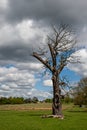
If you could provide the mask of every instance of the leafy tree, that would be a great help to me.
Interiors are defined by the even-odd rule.
[[[24,98],[22,97],[11,97],[7,98],[5,97],[1,97],[0,100],[0,104],[23,104],[24,102]]]
[[[37,97],[33,97],[32,101],[33,103],[37,103],[38,102],[38,98]]]
[[[9,104],[9,102],[7,98],[5,97],[1,97],[0,100],[0,104]]]
[[[30,98],[28,98],[23,101],[26,103],[32,103],[32,99]]]
[[[70,62],[74,63],[73,62],[73,60],[75,60],[73,56],[71,55],[76,51],[75,47],[76,49],[76,38],[74,36],[72,29],[67,25],[63,25],[58,28],[59,29],[53,28],[53,32],[54,32],[52,36],[50,38],[48,35],[48,40],[47,44],[48,48],[48,51],[44,49],[39,48],[38,52],[33,52],[33,56],[41,62],[46,68],[47,69],[49,70],[52,75],[53,91],[53,101],[52,110],[52,114],[62,118],[63,117],[62,112],[62,106],[60,98],[61,100],[61,88],[64,86],[66,86],[66,82],[65,84],[64,80],[60,79],[60,75],[66,65]]]
[[[73,102],[73,98],[72,98],[68,95],[66,95],[64,99],[64,103],[72,103]]]
[[[75,93],[74,104],[82,106],[80,105],[87,105],[87,76],[86,78],[82,78],[79,82],[77,88],[75,89]]]
[[[45,99],[45,102],[48,103],[52,103],[52,99],[47,99],[49,98]]]

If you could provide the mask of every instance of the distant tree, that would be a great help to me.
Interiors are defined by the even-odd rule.
[[[6,97],[1,97],[0,100],[0,104],[9,104],[10,103]]]
[[[78,85],[75,90],[74,95],[75,96],[74,100],[74,104],[82,106],[83,105],[87,105],[87,76],[86,78],[82,78],[79,82]]]
[[[38,98],[37,97],[33,97],[32,101],[33,103],[37,103],[38,102]]]
[[[47,47],[44,49],[39,48],[38,52],[33,52],[33,56],[41,62],[46,68],[47,69],[49,70],[52,75],[53,91],[53,101],[52,110],[52,114],[57,116],[58,117],[64,118],[63,117],[62,112],[61,95],[61,90],[63,86],[66,86],[66,84],[64,80],[62,79],[60,79],[60,75],[63,70],[68,63],[74,63],[78,61],[75,61],[75,57],[72,56],[72,55],[76,50],[76,39],[71,28],[67,25],[60,25],[60,26],[57,30],[54,26],[53,31],[54,33],[53,34],[50,38],[48,35],[48,38]],[[46,50],[48,47],[48,51]]]
[[[63,100],[64,103],[72,103],[73,102],[73,98],[71,98],[69,94],[65,96]]]
[[[47,98],[46,100],[45,98],[45,102],[48,103],[52,103],[52,99]]]
[[[24,102],[24,98],[22,97],[9,97],[8,100],[10,104],[23,104]]]
[[[26,103],[32,103],[32,99],[30,98],[28,98],[23,101]]]
[[[24,102],[24,98],[22,97],[11,97],[7,98],[5,97],[1,97],[0,100],[0,104],[23,104]]]

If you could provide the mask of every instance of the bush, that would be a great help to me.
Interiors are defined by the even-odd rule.
[[[33,97],[32,101],[33,103],[37,103],[38,102],[38,98],[37,97]]]
[[[23,104],[24,102],[24,98],[22,97],[11,97],[7,98],[5,97],[1,97],[0,100],[0,104]]]
[[[26,99],[25,98],[24,103],[32,103],[32,99],[30,98]]]
[[[48,103],[52,103],[52,99],[45,99],[45,102]]]

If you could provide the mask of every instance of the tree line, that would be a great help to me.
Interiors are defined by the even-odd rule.
[[[40,101],[38,101],[40,100],[36,97],[24,99],[23,97],[11,97],[5,98],[7,97],[1,97],[0,100],[0,104],[20,104],[33,103],[38,103],[39,102],[44,103],[42,102],[48,103],[52,103],[52,100],[54,99],[50,98],[52,99],[48,98],[44,100]],[[68,96],[65,97],[61,99],[63,103],[69,103],[73,102],[73,99]]]
[[[80,80],[77,85],[78,86],[73,89],[72,90],[72,94],[68,93],[68,94],[65,95],[67,96],[62,95],[61,100],[62,103],[74,103],[74,105],[79,105],[81,107],[83,105],[87,105],[87,77],[81,79]],[[22,97],[7,97],[9,98],[4,97],[0,97],[0,104],[17,104],[32,103],[38,103],[39,102],[52,103],[53,101],[52,97],[51,99],[48,98],[44,100],[40,101],[39,100],[37,97],[30,98],[30,97],[25,99]]]
[[[0,104],[18,104],[31,103],[37,103],[38,102],[38,98],[36,97],[24,99],[23,97],[11,97],[5,98],[7,97],[1,97],[0,100]]]

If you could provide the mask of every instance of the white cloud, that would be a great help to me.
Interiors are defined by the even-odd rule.
[[[17,40],[21,42],[23,41],[25,42],[24,44],[32,45],[32,40],[34,43],[33,42],[33,47],[34,47],[38,48],[37,47],[36,45],[40,45],[40,44],[45,42],[47,34],[48,34],[49,30],[48,28],[44,27],[38,27],[35,25],[34,25],[33,21],[28,19],[29,20],[25,20],[20,23],[19,23],[15,25],[13,25],[5,23],[4,24],[0,29],[0,45],[4,45],[5,43],[5,46],[9,44],[11,44],[12,46],[13,42],[13,41],[17,41]],[[38,38],[38,42],[37,40]]]
[[[78,51],[73,55],[78,56],[79,56],[79,59],[81,63],[75,64],[69,64],[68,67],[69,69],[74,71],[82,76],[83,76],[87,77],[87,49],[85,48],[83,49],[82,49]]]
[[[28,90],[33,87],[35,87],[35,86],[37,79],[35,79],[34,74],[30,73],[26,70],[19,70],[18,68],[12,67],[8,68],[4,67],[0,67],[0,90],[3,90],[3,95],[5,90],[6,92],[8,89],[9,93],[8,95],[12,93],[10,92],[13,92],[13,90],[16,91],[17,89],[17,92],[19,88],[22,92],[23,94],[23,90],[28,89]],[[16,94],[15,92],[14,96]],[[20,91],[19,94],[20,96]],[[27,90],[26,91],[27,93]]]
[[[0,0],[0,8],[2,8],[6,9],[8,6],[8,0]]]
[[[33,21],[31,20],[25,20],[23,21],[16,26],[17,32],[18,30],[19,35],[23,40],[28,41],[31,39],[35,38],[36,37],[41,37],[42,39],[42,35],[44,38],[44,30],[46,34],[47,29],[46,31],[46,28],[39,28],[35,26],[34,25]]]
[[[48,92],[43,91],[39,90],[32,88],[34,89],[32,89],[26,94],[31,97],[32,97],[36,96],[34,97],[39,97],[39,99],[41,99],[52,98],[52,94],[51,94]]]
[[[52,86],[52,80],[44,80],[43,82],[44,86]]]
[[[31,62],[26,62],[28,63],[15,63],[17,67],[21,69],[23,69],[27,70],[25,69],[36,72],[37,70],[37,72],[41,71],[41,69],[43,65],[40,63],[33,62],[35,63]]]
[[[0,67],[0,75],[4,75],[9,73],[13,73],[18,71],[18,69],[14,67],[7,68],[5,67]]]
[[[48,92],[42,90],[38,90],[35,88],[34,88],[38,79],[35,78],[34,73],[31,72],[33,71],[28,71],[27,69],[23,69],[23,67],[20,71],[20,69],[13,66],[12,66],[8,68],[4,67],[0,67],[0,96],[4,96],[6,97],[13,96],[17,97],[18,96],[27,98],[36,96],[37,97],[41,100],[47,98],[51,98],[52,96],[53,95]],[[40,66],[38,65],[37,64],[36,69],[39,69]],[[35,67],[34,65],[33,67]]]
[[[52,98],[52,94],[51,94],[48,92],[42,90],[38,90],[35,88],[34,88],[38,79],[36,79],[34,75],[36,73],[32,73],[32,71],[28,71],[28,70],[22,68],[22,70],[20,70],[20,69],[13,66],[12,66],[8,68],[4,67],[0,67],[0,96],[6,96],[4,97],[14,96],[18,96],[28,98],[29,96],[32,97],[36,96],[37,97],[41,100],[47,98]],[[44,85],[50,86],[50,80],[46,81],[45,80]],[[38,67],[35,68],[39,69]]]
[[[9,91],[10,87],[9,89],[9,86],[5,85],[1,85],[0,89],[1,89],[5,91]]]

